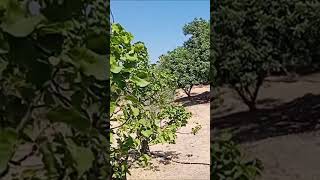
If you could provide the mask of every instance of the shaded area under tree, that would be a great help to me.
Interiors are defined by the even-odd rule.
[[[270,137],[299,133],[318,130],[320,128],[319,124],[320,116],[320,95],[316,95],[308,93],[302,97],[296,99],[290,102],[279,105],[273,108],[258,109],[257,111],[253,112],[240,112],[213,119],[211,125],[211,129],[219,130],[224,129],[230,129],[235,138],[234,140],[241,143],[244,142],[255,141],[263,139]]]
[[[182,105],[186,107],[189,106],[193,106],[193,105],[209,103],[210,101],[210,92],[208,91],[206,91],[200,94],[192,95],[193,94],[192,92],[190,97],[183,97],[176,100],[175,101],[175,102],[179,102],[183,104]]]

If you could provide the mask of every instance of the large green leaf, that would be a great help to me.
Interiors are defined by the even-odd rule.
[[[152,135],[153,132],[151,131],[153,130],[147,130],[140,132],[144,135],[143,136],[147,137],[151,137],[149,136]]]
[[[76,166],[75,166],[78,172],[78,176],[81,177],[83,174],[84,173],[89,170],[91,166],[94,159],[94,156],[92,152],[89,148],[76,145],[71,139],[66,139],[66,142],[68,146],[68,149],[76,164]]]
[[[57,169],[56,166],[57,162],[53,152],[52,145],[53,144],[47,143],[40,145],[40,151],[42,154],[42,162],[44,163],[45,167],[45,168],[47,172],[46,176],[49,177],[51,178],[49,179],[56,179],[58,175]]]
[[[116,74],[120,72],[123,68],[123,67],[117,64],[115,60],[115,58],[116,57],[112,56],[110,58],[111,69],[110,70],[111,72]]]
[[[142,79],[136,76],[133,76],[131,79],[131,81],[140,87],[145,87],[150,84],[149,82],[144,79]]]
[[[0,3],[0,8],[6,9],[7,8],[10,1],[11,0],[1,0]]]
[[[89,119],[88,119],[82,115],[81,114],[81,113],[73,109],[64,109],[66,108],[59,107],[59,108],[52,110],[47,114],[47,118],[51,121],[56,122],[62,122],[67,124],[74,128],[79,129],[77,130],[85,131],[89,129],[91,124]]]
[[[108,78],[108,62],[105,55],[100,55],[88,49],[84,48],[75,48],[69,54],[71,58],[73,63],[80,68],[82,72],[89,76],[91,75],[95,77],[96,79],[101,80],[107,80]]]
[[[139,114],[140,113],[138,108],[133,107],[135,106],[130,106],[133,114],[136,118]]]
[[[22,18],[17,18],[15,22],[4,22],[1,24],[1,28],[6,32],[16,37],[25,37],[32,33],[36,28],[39,23],[44,20],[44,17],[42,16],[32,16],[34,17],[29,17],[25,18],[21,17]]]
[[[0,131],[0,175],[7,167],[8,163],[12,156],[15,150],[15,145],[17,141],[17,135],[13,129],[3,129],[1,130]]]

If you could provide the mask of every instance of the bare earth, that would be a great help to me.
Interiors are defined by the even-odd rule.
[[[163,155],[160,157],[152,160],[153,164],[150,168],[133,168],[131,171],[131,176],[128,176],[128,180],[181,180],[210,180],[210,166],[205,164],[210,164],[210,116],[209,118],[210,110],[210,105],[208,101],[203,101],[204,98],[208,100],[209,86],[198,86],[193,88],[192,93],[193,98],[189,99],[180,91],[176,99],[180,99],[183,104],[185,104],[189,112],[193,114],[187,126],[180,129],[177,138],[176,144],[159,144],[150,147],[151,152]],[[202,127],[196,135],[190,134],[192,128],[196,126],[198,122]],[[206,163],[204,164],[185,164],[177,163],[162,157],[163,156],[171,158],[175,161],[191,163]],[[202,97],[207,95],[207,97]]]
[[[266,110],[260,110],[256,113],[251,113],[245,112],[247,107],[243,105],[230,90],[226,89],[224,95],[225,101],[220,109],[214,110],[212,115],[214,118],[211,122],[216,122],[215,127],[233,128],[234,135],[241,140],[241,146],[249,157],[255,157],[261,159],[265,168],[261,180],[320,180],[320,133],[319,129],[320,111],[320,74],[314,74],[298,78],[297,82],[284,82],[271,79],[265,83],[259,95],[258,103],[258,107]],[[221,122],[225,122],[229,121],[229,124]]]

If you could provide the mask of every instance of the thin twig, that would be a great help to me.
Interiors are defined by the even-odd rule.
[[[16,132],[18,135],[21,130],[22,130],[29,119],[31,114],[32,108],[33,110],[33,106],[31,103],[28,108],[26,113],[19,124],[16,129]]]
[[[112,23],[116,22],[115,21],[114,15],[113,14],[110,8],[110,12],[112,19]]]
[[[118,126],[112,128],[111,127],[109,131],[113,129],[119,128],[126,124],[127,123],[132,119],[128,118],[124,123]]]

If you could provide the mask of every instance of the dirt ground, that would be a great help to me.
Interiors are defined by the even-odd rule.
[[[264,167],[263,176],[258,179],[265,180],[320,180],[320,169],[319,165],[320,159],[320,133],[319,129],[320,111],[320,74],[313,74],[299,78],[294,82],[287,82],[280,78],[269,78],[265,83],[259,94],[258,104],[259,110],[253,113],[246,112],[247,108],[241,102],[233,92],[226,88],[222,90],[223,94],[224,102],[220,108],[212,111],[212,117],[213,127],[219,129],[230,129],[235,137],[235,139],[241,143],[241,147],[248,157],[255,157],[262,160]],[[214,135],[214,132],[212,127],[211,134]]]
[[[153,165],[149,168],[133,168],[131,171],[131,176],[128,177],[128,180],[181,180],[210,180],[210,174],[210,121],[209,86],[198,86],[193,88],[192,93],[193,98],[188,99],[181,91],[177,96],[177,101],[184,104],[187,107],[188,111],[192,113],[192,117],[187,126],[180,129],[177,138],[176,144],[159,144],[150,147],[151,152],[161,155],[162,156],[152,160]],[[191,129],[197,125],[198,122],[202,127],[196,135],[191,134]],[[184,164],[173,162],[166,158],[171,158],[175,161],[186,163],[204,163],[202,164]]]

